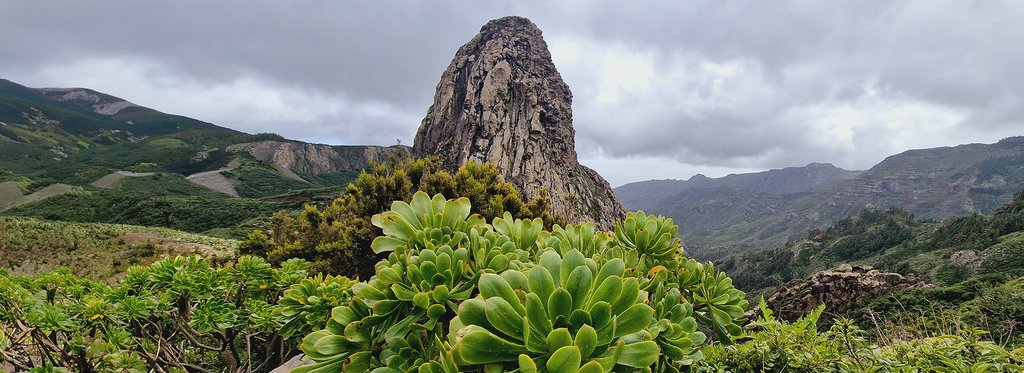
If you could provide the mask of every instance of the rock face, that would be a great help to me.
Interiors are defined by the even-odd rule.
[[[606,181],[594,171],[578,163],[574,142],[571,105],[572,94],[556,69],[540,31],[530,20],[519,17],[506,17],[488,22],[473,39],[460,48],[438,84],[434,100],[416,135],[414,149],[417,154],[435,154],[453,165],[460,165],[470,161],[496,163],[504,177],[521,189],[527,198],[533,198],[546,189],[552,198],[554,212],[564,216],[572,222],[594,221],[607,229],[625,212]]]
[[[826,312],[836,314],[862,306],[875,297],[890,292],[931,286],[911,275],[906,276],[895,273],[881,272],[869,266],[844,264],[835,269],[818,272],[805,280],[792,281],[768,298],[767,303],[779,316],[787,320],[794,320],[811,312],[820,304],[825,304]]]
[[[406,155],[409,151],[408,147],[400,146],[383,147],[379,146],[335,146],[297,142],[275,141],[261,141],[231,145],[226,149],[230,152],[241,152],[248,153],[258,160],[270,163],[285,170],[299,174],[316,175],[339,172],[357,171],[367,168],[371,162],[381,162],[387,160],[390,155]]]

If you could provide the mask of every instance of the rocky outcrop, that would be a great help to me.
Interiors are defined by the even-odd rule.
[[[63,102],[69,102],[84,106],[91,106],[93,112],[100,114],[109,116],[114,115],[124,109],[139,106],[122,99],[87,89],[75,88],[40,88],[35,90],[46,98]]]
[[[862,306],[875,297],[891,292],[933,286],[916,278],[913,274],[907,275],[882,272],[865,265],[854,265],[844,264],[834,269],[818,272],[806,279],[793,281],[781,288],[767,299],[767,305],[781,318],[792,321],[811,312],[820,304],[825,304],[825,311],[831,314],[838,314]]]
[[[367,168],[371,162],[383,162],[393,155],[408,155],[409,147],[399,146],[384,147],[380,146],[335,146],[297,142],[275,141],[261,141],[256,142],[237,144],[229,146],[226,151],[248,153],[258,160],[272,164],[285,170],[299,174],[319,175],[329,173],[358,171]]]
[[[594,171],[578,163],[572,123],[572,94],[556,69],[538,27],[526,18],[506,17],[488,22],[473,39],[460,48],[438,84],[434,100],[416,135],[414,149],[417,154],[435,154],[455,166],[471,161],[495,163],[506,179],[518,187],[530,199],[547,190],[553,198],[553,211],[573,221],[594,221],[604,227],[610,227],[616,218],[624,215],[624,210],[603,178]]]

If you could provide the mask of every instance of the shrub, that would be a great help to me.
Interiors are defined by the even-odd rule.
[[[29,278],[0,274],[0,363],[21,371],[59,367],[80,371],[116,372],[143,371],[159,367],[165,371],[224,371],[235,372],[269,370],[295,351],[288,336],[312,330],[311,322],[320,325],[327,318],[326,311],[351,299],[349,281],[340,277],[302,279],[307,275],[306,264],[300,260],[287,261],[276,269],[258,257],[244,256],[228,266],[216,268],[206,259],[195,257],[164,258],[146,267],[130,267],[120,284],[112,286],[75,277],[66,269]],[[282,291],[286,295],[277,306]]]
[[[682,371],[702,358],[698,348],[707,341],[700,327],[713,331],[719,342],[728,343],[739,334],[746,302],[727,277],[710,265],[684,259],[672,220],[633,212],[612,232],[597,232],[590,223],[543,230],[542,219],[517,219],[507,213],[489,223],[474,213],[468,197],[451,200],[418,192],[409,203],[395,201],[390,211],[375,215],[371,222],[384,232],[372,242],[373,251],[388,254],[368,282],[355,285],[349,304],[335,308],[323,329],[306,335],[299,348],[316,363],[299,368],[297,372],[384,370],[438,372],[514,369],[521,371],[582,372],[639,369]]]
[[[974,330],[965,330],[959,335],[946,335],[895,342],[881,346],[872,345],[866,338],[866,333],[848,320],[837,320],[826,332],[819,332],[817,323],[825,307],[819,307],[810,314],[792,323],[777,320],[762,300],[760,318],[748,326],[757,331],[744,337],[744,341],[730,346],[710,346],[703,349],[706,359],[700,363],[698,371],[713,372],[846,372],[850,371],[873,372],[930,372],[1021,371],[1024,355],[1011,353],[992,342],[983,341],[980,337],[985,333]]]
[[[293,257],[310,261],[312,271],[344,275],[351,277],[368,278],[374,274],[374,263],[383,258],[369,250],[371,241],[381,232],[370,220],[373,215],[386,211],[394,201],[410,201],[415,191],[422,190],[430,194],[442,193],[456,198],[464,197],[470,202],[470,211],[488,219],[501,217],[506,213],[517,219],[540,218],[546,228],[558,223],[564,224],[564,219],[550,213],[550,198],[543,194],[529,201],[523,201],[514,185],[503,180],[494,164],[467,163],[453,173],[444,170],[436,156],[416,159],[392,159],[385,163],[374,165],[348,185],[344,193],[328,205],[323,207],[307,206],[295,217],[281,211],[273,216],[264,237],[250,236],[246,247],[267,249],[267,258],[275,264]]]

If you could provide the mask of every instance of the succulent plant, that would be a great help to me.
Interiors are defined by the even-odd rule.
[[[277,312],[284,319],[284,324],[281,328],[281,336],[288,337],[304,335],[323,326],[330,315],[331,310],[335,307],[347,304],[352,296],[352,287],[355,282],[343,276],[326,276],[320,274],[302,280],[285,291],[282,297],[278,302],[279,306]]]
[[[650,330],[661,351],[660,365],[664,371],[674,372],[679,371],[686,365],[691,365],[702,357],[699,347],[707,340],[705,334],[697,329],[698,324],[693,315],[692,306],[684,301],[680,290],[672,284],[659,284],[656,289],[651,295],[652,305],[655,311],[655,324]]]
[[[639,254],[642,263],[648,269],[655,267],[656,263],[672,267],[673,260],[682,256],[682,245],[680,240],[677,236],[679,227],[673,223],[672,219],[653,215],[647,215],[642,211],[628,213],[623,221],[617,222],[614,231],[616,244],[624,248],[634,250]]]
[[[731,279],[724,272],[716,271],[711,262],[702,264],[690,259],[683,263],[677,274],[678,287],[682,290],[683,296],[693,304],[694,316],[701,324],[709,328],[719,342],[727,344],[731,343],[732,337],[742,335],[741,324],[745,321],[744,314],[750,304],[745,298],[745,293],[735,288]]]
[[[574,224],[544,232],[541,220],[520,220],[506,214],[488,224],[477,216],[471,216],[467,199],[450,200],[417,192],[410,203],[394,202],[392,210],[373,217],[373,223],[385,232],[373,242],[374,251],[390,253],[375,266],[376,275],[366,282],[353,285],[350,303],[333,309],[324,329],[309,333],[299,346],[316,364],[300,368],[298,372],[355,371],[446,373],[516,369],[520,372],[600,372],[640,370],[680,371],[701,357],[698,349],[707,339],[697,328],[701,322],[724,338],[738,332],[735,308],[743,304],[742,295],[724,276],[693,260],[681,261],[682,248],[670,219],[633,212],[613,232],[598,232],[592,223]]]
[[[510,213],[505,212],[501,218],[495,218],[492,222],[493,229],[499,233],[507,237],[514,243],[516,248],[520,250],[529,251],[534,244],[538,239],[543,229],[543,222],[539,217],[531,220],[514,219]]]
[[[607,232],[601,232],[596,230],[596,226],[590,222],[564,226],[555,225],[550,233],[544,239],[543,247],[555,249],[559,254],[564,254],[575,248],[589,258],[604,253],[609,247],[614,238]]]
[[[617,365],[633,368],[646,368],[656,363],[659,349],[645,329],[653,323],[654,310],[643,302],[638,282],[632,278],[623,278],[624,262],[615,258],[600,266],[574,249],[562,256],[553,250],[540,254],[539,263],[527,272],[507,271],[500,274],[482,274],[479,281],[480,297],[464,301],[459,307],[458,320],[464,327],[459,331],[453,348],[455,359],[462,365],[472,365],[500,363],[517,367],[522,371],[536,371],[540,365],[550,372],[609,371]]]
[[[370,247],[377,253],[417,248],[423,248],[428,241],[455,247],[466,239],[471,228],[487,225],[484,219],[477,215],[470,215],[471,207],[468,198],[460,198],[456,200],[446,200],[442,195],[438,194],[431,198],[424,192],[416,192],[409,204],[399,200],[392,203],[391,210],[373,216],[371,220],[373,225],[382,228],[384,235],[373,240]]]

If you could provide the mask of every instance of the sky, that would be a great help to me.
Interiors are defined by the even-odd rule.
[[[909,149],[993,142],[1024,131],[1024,1],[613,1],[273,1],[269,0],[205,1],[40,1],[0,0],[0,77],[33,87],[87,87],[168,113],[183,115],[251,133],[272,132],[294,139],[325,144],[410,144],[433,98],[438,79],[462,44],[470,40],[488,20],[508,15],[527,16],[541,28],[557,68],[573,92],[575,139],[581,162],[602,174],[614,186],[649,179],[686,179],[698,173],[713,177],[824,162],[848,169],[867,169],[889,156]]]

